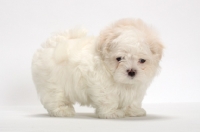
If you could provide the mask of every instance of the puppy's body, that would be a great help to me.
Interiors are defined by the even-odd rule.
[[[102,31],[99,37],[95,37],[87,36],[83,29],[73,29],[67,32],[56,35],[50,38],[47,42],[43,44],[43,48],[39,49],[35,54],[33,58],[32,71],[35,84],[42,103],[51,116],[73,116],[75,112],[74,111],[73,104],[77,102],[83,105],[92,105],[96,110],[97,115],[101,118],[118,118],[126,116],[141,116],[145,115],[145,111],[140,106],[147,88],[151,82],[157,71],[162,53],[162,46],[153,31],[149,28],[140,20],[126,19],[125,20],[121,20]],[[140,59],[145,58],[145,62],[144,65]]]

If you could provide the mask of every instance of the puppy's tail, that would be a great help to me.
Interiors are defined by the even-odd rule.
[[[88,36],[87,35],[87,30],[85,28],[79,27],[75,27],[77,28],[73,28],[69,30],[63,31],[65,32],[60,32],[54,33],[52,37],[49,38],[46,42],[41,45],[44,48],[54,48],[58,45],[60,41],[64,41],[72,39],[76,39],[84,37]]]
[[[68,58],[73,46],[75,45],[77,40],[87,36],[87,32],[86,29],[77,27],[64,32],[57,33],[51,37],[43,44],[42,45],[43,48],[53,48],[54,50],[54,56],[53,54],[54,60],[58,63],[59,63],[67,59]]]
[[[86,37],[87,33],[87,30],[83,28],[79,27],[75,27],[77,28],[70,29],[68,32],[68,39],[74,39],[79,38]]]

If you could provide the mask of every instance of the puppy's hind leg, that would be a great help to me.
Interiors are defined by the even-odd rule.
[[[75,112],[74,107],[73,109],[73,105],[70,101],[65,95],[65,94],[64,90],[59,89],[55,88],[51,88],[50,90],[49,88],[47,92],[45,89],[45,93],[41,96],[41,101],[44,106],[47,110],[50,116],[61,117],[65,117],[74,116]]]

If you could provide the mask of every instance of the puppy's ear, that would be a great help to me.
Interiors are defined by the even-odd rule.
[[[164,47],[162,43],[158,40],[153,40],[155,41],[152,41],[149,43],[150,47],[150,49],[152,53],[158,60],[158,61],[162,58],[163,50]]]
[[[106,56],[109,52],[111,48],[115,45],[113,41],[115,39],[121,34],[117,32],[116,32],[113,26],[109,26],[111,27],[108,27],[102,31],[101,31],[97,41],[96,49],[101,55],[101,56],[105,58]]]

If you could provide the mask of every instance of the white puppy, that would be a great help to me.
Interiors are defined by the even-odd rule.
[[[122,19],[104,29],[98,37],[87,36],[85,30],[81,29],[73,29],[63,33],[58,34],[49,38],[35,54],[33,58],[32,67],[32,71],[33,79],[42,103],[51,116],[58,116],[62,117],[67,116],[73,116],[75,113],[73,106],[73,104],[77,102],[83,105],[90,105],[94,107],[99,118],[121,118],[127,116],[143,116],[146,114],[145,110],[140,107],[147,88],[150,84],[159,68],[159,62],[162,56],[163,47],[154,30],[138,19]]]

